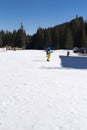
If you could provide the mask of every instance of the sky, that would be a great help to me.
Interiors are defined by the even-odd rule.
[[[0,30],[5,30],[12,31],[15,29],[19,29],[21,24],[22,23],[25,30],[27,34],[32,35],[36,32],[39,27],[44,28],[52,27],[56,25],[58,25],[71,20],[77,16],[75,15],[82,16],[86,21],[87,17],[87,0],[67,0],[32,0],[0,0]]]

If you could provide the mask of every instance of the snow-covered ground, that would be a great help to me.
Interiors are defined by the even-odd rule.
[[[52,53],[50,62],[47,62],[46,59],[45,55],[45,51],[33,50],[28,50],[24,51],[20,50],[22,51],[13,51],[1,52],[0,55],[0,130],[87,130],[87,57],[85,56],[79,56],[75,54],[71,51],[69,57],[66,56],[66,50],[57,50]]]

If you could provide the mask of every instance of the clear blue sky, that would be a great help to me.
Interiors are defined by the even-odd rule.
[[[33,34],[37,31],[38,27],[46,28],[55,26],[65,22],[69,21],[77,16],[75,15],[78,14],[78,16],[83,16],[84,20],[87,19],[87,0],[0,0],[0,29],[7,30],[12,32],[14,29],[18,30],[20,26],[22,21],[25,30],[27,34],[33,35],[31,34]]]

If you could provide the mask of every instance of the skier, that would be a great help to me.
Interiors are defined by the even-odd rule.
[[[67,50],[67,56],[71,55],[70,54],[69,50],[68,52]]]
[[[51,48],[49,47],[46,49],[46,53],[47,61],[50,61],[51,52]]]

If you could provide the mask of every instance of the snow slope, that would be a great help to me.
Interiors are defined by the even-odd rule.
[[[20,50],[22,51],[9,51],[0,53],[0,130],[87,130],[87,61],[86,56],[79,56],[70,52],[70,56],[68,58],[66,55],[66,50],[57,50],[52,53],[51,57],[51,61],[49,62],[46,61],[45,52],[41,50],[42,51],[34,50],[28,50],[24,51]]]

